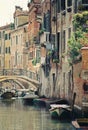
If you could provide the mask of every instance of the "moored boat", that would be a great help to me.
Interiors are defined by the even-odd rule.
[[[24,104],[32,105],[33,104],[33,100],[39,97],[37,96],[39,95],[35,95],[33,91],[32,93],[28,92],[30,93],[26,93],[26,95],[22,97]]]
[[[63,119],[64,120],[69,119],[67,120],[71,119],[71,113],[72,111],[70,106],[66,104],[54,104],[50,105],[51,107],[49,110],[50,113],[52,118],[59,119]]]
[[[41,107],[46,107],[47,111],[48,110],[52,107],[49,105],[54,104],[68,104],[69,106],[69,102],[65,99],[56,99],[44,97],[41,97],[33,100],[34,104],[35,105]]]
[[[79,118],[73,121],[72,122],[73,127],[77,130],[88,130],[88,118]]]
[[[65,104],[69,105],[69,102],[65,99],[61,98],[63,99],[51,99],[45,100],[47,110],[48,109],[49,109],[52,107],[49,105],[54,104]]]
[[[46,107],[46,101],[50,99],[43,97],[41,98],[37,98],[33,100],[34,105],[40,107]]]
[[[6,99],[10,99],[14,97],[15,97],[15,93],[10,91],[5,91],[7,92],[3,92],[1,95],[1,98]]]

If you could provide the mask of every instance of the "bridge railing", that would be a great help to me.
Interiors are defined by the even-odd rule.
[[[23,76],[21,75],[26,76],[29,78],[32,79],[39,81],[40,81],[40,77],[39,74],[26,70],[22,69],[0,69],[0,76],[1,76],[5,75],[3,76],[7,75],[11,76],[12,75],[16,75]]]

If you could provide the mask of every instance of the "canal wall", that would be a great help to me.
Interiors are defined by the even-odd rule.
[[[88,101],[88,96],[87,92],[84,91],[83,86],[83,85],[85,81],[84,77],[82,75],[82,62],[77,63],[73,65],[73,81],[72,80],[72,66],[69,66],[69,64],[64,62],[63,63],[62,67],[59,66],[59,63],[58,66],[57,70],[55,66],[52,67],[52,68],[48,77],[47,78],[44,74],[44,72],[41,68],[41,73],[40,82],[42,82],[41,92],[40,90],[41,95],[45,95],[47,97],[64,98],[69,99],[67,100],[72,101],[73,97],[73,93],[76,92],[76,95],[75,104],[81,107],[83,102]],[[74,84],[73,86],[72,81]]]

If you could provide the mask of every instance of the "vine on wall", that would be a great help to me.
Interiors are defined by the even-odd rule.
[[[68,41],[68,60],[70,64],[79,62],[79,60],[80,62],[82,58],[81,53],[81,48],[85,46],[85,47],[88,46],[88,11],[86,11],[82,13],[78,13],[74,15],[73,20],[74,30],[75,30],[73,34],[69,40]]]

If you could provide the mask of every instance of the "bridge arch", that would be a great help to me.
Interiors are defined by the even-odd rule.
[[[16,83],[23,89],[31,89],[32,88],[36,90],[40,87],[41,84],[37,81],[27,78],[29,77],[23,76],[0,76],[0,81],[1,83],[6,81],[9,80],[7,81],[12,81]],[[23,83],[27,83],[28,85],[29,86],[24,86]]]

